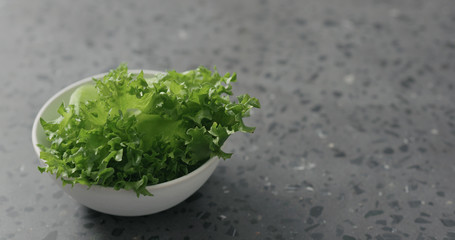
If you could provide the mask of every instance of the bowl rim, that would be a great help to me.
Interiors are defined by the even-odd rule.
[[[67,86],[60,90],[47,100],[38,112],[35,118],[33,123],[31,136],[34,150],[38,157],[40,163],[45,164],[43,160],[40,157],[40,150],[38,146],[37,147],[38,142],[37,131],[40,126],[40,119],[44,112],[46,111],[50,104],[60,97],[65,93],[70,90],[91,82],[93,78],[99,79],[109,73],[105,72],[87,77],[81,80],[75,82]],[[219,163],[219,157],[212,157],[198,168],[187,174],[178,178],[158,184],[147,186],[146,189],[150,191],[161,189],[169,186],[174,185],[187,180],[207,169],[210,165]],[[128,71],[129,73],[136,74],[140,73],[141,71],[145,74],[166,74],[165,72],[153,70],[147,70],[133,69]],[[114,190],[114,187],[107,187],[99,185],[93,185],[89,186],[79,184],[82,186],[87,186],[88,189],[94,188],[98,188]],[[119,189],[121,190],[131,192],[137,194],[132,190]]]

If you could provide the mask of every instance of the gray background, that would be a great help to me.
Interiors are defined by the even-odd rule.
[[[0,161],[0,239],[286,239],[367,239],[388,240],[411,239],[455,239],[455,165],[454,161],[455,119],[454,95],[455,59],[455,2],[450,0],[415,1],[365,0],[298,0],[164,1],[50,1],[0,0]],[[52,179],[37,171],[37,157],[33,151],[30,139],[32,120],[46,100],[63,87],[82,78],[114,68],[121,62],[127,62],[130,68],[183,71],[201,65],[212,67],[216,65],[221,73],[237,71],[240,81],[233,86],[236,94],[247,92],[260,99],[263,108],[254,112],[247,122],[257,127],[256,134],[236,134],[226,143],[225,150],[234,152],[232,159],[223,162],[204,186],[192,197],[170,210],[146,217],[126,218],[104,215],[83,207],[62,192]]]

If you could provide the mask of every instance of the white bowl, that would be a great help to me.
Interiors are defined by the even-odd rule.
[[[219,162],[219,158],[212,158],[200,167],[189,174],[173,180],[159,184],[148,186],[147,189],[154,196],[145,196],[141,195],[139,199],[134,191],[124,190],[115,190],[112,188],[94,185],[89,188],[87,186],[79,184],[62,186],[62,182],[53,175],[49,175],[57,181],[64,191],[81,204],[94,210],[109,214],[123,216],[137,216],[153,214],[170,208],[185,200],[200,188],[212,174]],[[92,78],[102,78],[106,73],[89,77],[74,83],[60,91],[48,100],[40,110],[35,119],[32,130],[32,141],[34,149],[39,159],[40,151],[36,144],[49,145],[40,122],[40,117],[47,121],[58,118],[57,108],[63,103],[68,104],[71,94],[80,86],[86,84],[93,84]],[[143,70],[145,75],[153,75],[161,72],[148,70]],[[139,73],[141,70],[128,70],[132,73]],[[44,161],[40,159],[40,165],[44,165]]]

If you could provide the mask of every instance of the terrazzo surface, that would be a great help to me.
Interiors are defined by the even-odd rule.
[[[176,1],[50,1],[0,0],[0,161],[0,239],[154,239],[287,239],[398,240],[455,239],[455,93],[455,5],[453,1],[326,0]],[[237,72],[240,80],[233,86],[236,94],[247,93],[260,99],[263,108],[254,111],[246,123],[257,127],[255,134],[236,134],[225,144],[225,150],[235,152],[232,158],[221,163],[206,184],[187,200],[173,208],[154,215],[130,218],[110,216],[85,208],[65,194],[51,178],[39,173],[30,135],[33,118],[46,100],[63,87],[82,78],[114,68],[121,62],[127,62],[130,68],[184,71],[198,66],[217,67],[220,72]]]

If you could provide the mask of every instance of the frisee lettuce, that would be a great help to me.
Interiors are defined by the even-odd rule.
[[[52,121],[41,120],[41,124],[47,136],[50,146],[40,145],[41,150],[40,157],[47,165],[38,168],[42,172],[49,172],[62,180],[64,184],[98,185],[135,191],[138,195],[153,195],[145,187],[172,180],[187,174],[200,166],[213,157],[229,158],[232,154],[224,152],[220,149],[228,137],[235,132],[253,132],[255,128],[246,126],[242,120],[249,115],[249,109],[261,107],[259,101],[247,94],[238,96],[236,101],[231,101],[232,91],[231,82],[236,82],[236,73],[221,76],[214,68],[213,72],[203,67],[183,73],[174,71],[147,77],[143,73],[135,74],[128,73],[127,65],[123,64],[100,79],[94,79],[94,84],[81,86],[72,95],[68,106],[62,104],[58,110],[60,117]]]

